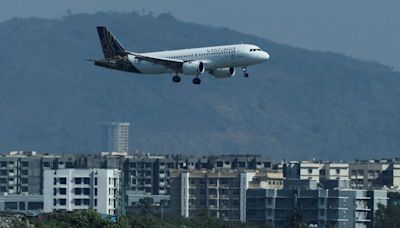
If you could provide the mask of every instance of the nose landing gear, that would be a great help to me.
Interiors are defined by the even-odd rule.
[[[248,76],[249,78],[249,74],[247,72],[247,67],[243,67],[243,77],[247,78]]]

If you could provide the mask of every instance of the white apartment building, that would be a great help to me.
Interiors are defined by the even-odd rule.
[[[327,179],[330,180],[338,179],[341,180],[350,180],[349,173],[349,163],[326,163],[324,167],[325,171],[326,172],[322,172],[321,178]]]
[[[51,212],[57,210],[65,210],[69,211],[78,210],[93,209],[97,211],[98,213],[108,215],[117,215],[120,187],[120,171],[116,169],[61,169],[59,170],[44,170],[44,177],[43,191],[44,201],[44,212]]]
[[[349,173],[349,164],[340,162],[336,163],[324,162],[302,161],[298,163],[292,163],[294,162],[289,163],[286,167],[286,173],[288,173],[290,178],[298,178],[304,180],[313,180],[319,182],[322,180],[333,180],[337,179],[342,180],[350,180]],[[295,172],[296,167],[298,170],[299,176],[296,177]]]
[[[324,163],[310,162],[308,162],[304,161],[300,163],[300,179],[305,180],[303,179],[313,180],[319,182],[321,177],[320,175],[320,171],[324,168],[325,164]]]

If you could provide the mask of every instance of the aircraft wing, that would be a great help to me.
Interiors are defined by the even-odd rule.
[[[182,60],[178,60],[166,58],[150,56],[137,53],[129,52],[126,53],[132,55],[141,60],[156,64],[159,64],[174,70],[177,71],[181,71],[184,61]]]

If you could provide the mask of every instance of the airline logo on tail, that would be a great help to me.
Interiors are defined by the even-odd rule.
[[[106,27],[97,27],[97,30],[98,34],[101,44],[105,59],[111,59],[119,55],[125,55],[125,49],[107,29]]]

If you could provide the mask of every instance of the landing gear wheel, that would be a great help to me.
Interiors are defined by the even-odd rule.
[[[172,78],[173,82],[178,83],[182,80],[181,79],[180,77],[176,75],[177,76],[175,76]]]
[[[243,67],[243,77],[247,78],[248,76],[249,78],[249,74],[247,72],[247,68],[245,67]]]
[[[193,79],[193,84],[199,85],[201,82],[200,78],[197,77]]]

